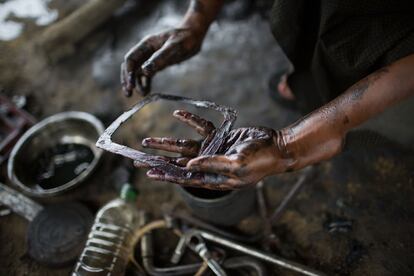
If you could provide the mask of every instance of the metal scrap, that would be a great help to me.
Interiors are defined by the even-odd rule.
[[[214,154],[217,153],[223,142],[223,138],[229,133],[236,119],[237,113],[234,109],[211,102],[192,99],[173,95],[159,94],[153,94],[146,97],[141,101],[134,105],[130,110],[125,112],[110,125],[99,138],[96,144],[97,147],[102,149],[140,162],[181,177],[187,177],[192,174],[186,169],[167,162],[162,157],[142,152],[124,145],[121,145],[112,141],[112,136],[119,127],[145,106],[150,103],[160,100],[178,102],[195,106],[195,107],[215,110],[222,113],[224,120],[219,128],[217,128],[213,136],[203,143],[203,147],[199,154],[204,155]]]

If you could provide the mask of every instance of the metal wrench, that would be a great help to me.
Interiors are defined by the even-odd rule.
[[[313,276],[321,276],[326,274],[305,266],[301,264],[282,258],[272,254],[268,254],[250,247],[221,237],[206,231],[192,229],[184,234],[190,236],[200,236],[205,240],[215,243],[245,254],[262,260],[287,269],[290,270],[295,271],[304,275]]]
[[[190,231],[185,234],[186,238],[186,242],[187,246],[195,252],[206,262],[208,266],[215,274],[215,275],[222,276],[227,276],[227,274],[219,264],[213,257],[207,247],[203,239],[200,234],[194,231]]]

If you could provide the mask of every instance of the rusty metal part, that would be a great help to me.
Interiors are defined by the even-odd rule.
[[[315,171],[314,166],[310,166],[304,169],[303,168],[303,173],[300,175],[298,179],[292,187],[279,205],[275,210],[269,219],[271,224],[275,223],[281,216],[290,202],[298,193],[300,189],[304,184],[310,178],[314,175]]]
[[[153,249],[152,235],[151,232],[148,232],[142,236],[140,248],[141,248],[141,253],[142,263],[146,271],[149,275],[160,276],[169,275],[173,276],[174,275],[193,274],[197,272],[202,265],[202,263],[191,264],[187,265],[182,265],[170,267],[155,267],[153,262],[153,258],[154,254]],[[148,214],[142,211],[138,216],[139,222],[139,226],[141,227],[147,224],[148,220]]]
[[[191,229],[193,230],[188,230],[195,235],[200,235],[204,240],[219,244],[223,246],[239,252],[256,258],[283,268],[293,271],[295,271],[301,274],[311,276],[321,276],[325,274],[303,265],[277,256],[273,254],[269,254],[253,248],[221,237],[206,231]]]
[[[188,177],[192,173],[184,168],[177,166],[166,161],[159,156],[148,154],[114,142],[112,140],[112,136],[117,129],[137,112],[148,104],[159,100],[163,100],[183,103],[192,105],[199,108],[211,109],[222,113],[224,120],[219,128],[216,129],[213,137],[206,139],[203,147],[199,154],[202,155],[209,155],[217,153],[223,142],[223,137],[225,137],[231,129],[237,116],[236,112],[234,109],[211,102],[191,99],[173,95],[159,94],[153,94],[146,97],[141,101],[134,105],[130,110],[125,112],[110,125],[99,138],[96,144],[98,148],[135,160],[148,165],[154,168],[158,168],[164,171],[180,177]]]

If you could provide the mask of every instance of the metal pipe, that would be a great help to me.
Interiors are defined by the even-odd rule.
[[[255,271],[257,276],[264,276],[268,275],[265,266],[261,263],[253,258],[245,256],[240,256],[242,257],[236,257],[230,258],[224,261],[223,266],[227,269],[234,269],[243,268],[245,267],[250,268]]]
[[[270,218],[270,223],[272,224],[280,218],[290,201],[295,197],[300,189],[308,178],[312,175],[313,175],[314,169],[312,166],[311,167],[305,168],[304,171],[285,197],[283,199]]]
[[[262,260],[284,268],[300,273],[304,275],[313,276],[321,276],[326,274],[305,266],[292,261],[290,261],[272,254],[267,254],[263,252],[247,246],[225,239],[211,233],[205,231],[199,230],[190,230],[201,235],[204,239],[221,245],[226,247],[248,255]]]
[[[252,243],[256,242],[262,238],[264,234],[260,233],[250,236],[238,234],[229,232],[210,224],[203,221],[195,217],[185,213],[181,211],[179,211],[169,214],[164,214],[173,218],[179,219],[187,224],[207,230],[218,234],[224,237],[234,240],[242,242]]]
[[[154,254],[153,249],[152,235],[150,231],[142,236],[141,243],[141,251],[142,263],[146,271],[149,275],[158,276],[162,276],[169,275],[173,276],[175,275],[192,274],[196,273],[199,269],[203,263],[200,263],[170,267],[164,267],[162,268],[154,266],[153,258]],[[139,226],[141,227],[148,222],[148,215],[144,212],[139,213]]]

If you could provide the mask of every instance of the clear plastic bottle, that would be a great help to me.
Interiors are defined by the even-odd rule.
[[[136,190],[130,184],[125,184],[122,188],[121,197],[113,200],[108,203],[99,210],[97,214],[84,249],[74,269],[72,275],[124,275],[129,259],[130,254],[133,249],[131,242],[133,230],[138,222],[138,210],[135,205],[137,194]]]

